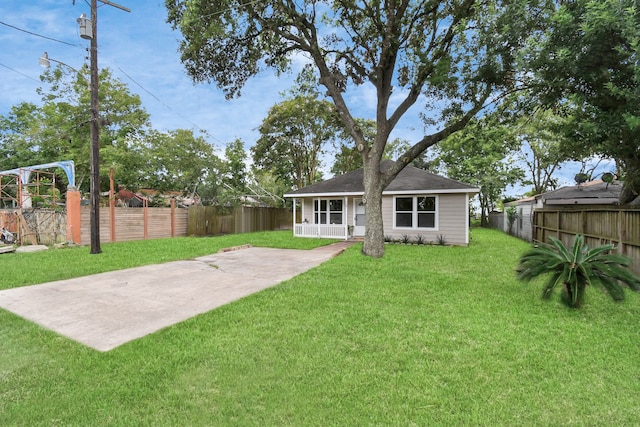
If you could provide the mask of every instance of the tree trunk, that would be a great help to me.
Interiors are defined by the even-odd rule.
[[[481,227],[488,227],[489,223],[488,217],[490,212],[488,207],[489,205],[487,198],[482,195],[480,192],[479,196],[481,217]]]
[[[640,197],[640,159],[634,158],[628,158],[624,160],[624,181],[623,188],[620,194],[619,201],[620,205],[633,204],[636,198]]]
[[[366,212],[366,219],[365,240],[363,245],[362,254],[376,258],[381,258],[384,254],[384,228],[382,214],[382,192],[384,188],[381,177],[379,161],[365,161],[364,174],[364,188],[365,186],[364,200]]]
[[[567,302],[569,306],[573,306],[573,290],[571,286],[568,282],[565,282],[564,284],[566,293],[567,295]]]
[[[365,240],[363,245],[362,254],[376,258],[381,258],[384,254],[384,229],[381,205],[382,191],[377,191],[375,188],[365,192],[366,208],[366,223]]]

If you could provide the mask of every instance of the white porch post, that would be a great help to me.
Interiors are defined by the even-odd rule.
[[[470,221],[469,204],[469,193],[465,193],[465,207],[466,211],[465,220],[465,244],[469,244],[469,230],[470,224],[469,226]]]
[[[296,198],[293,198],[293,233],[295,237],[296,225]]]
[[[345,240],[349,240],[349,236],[348,229],[349,231],[348,216],[348,196],[344,196],[344,201],[345,211],[343,216],[343,220],[345,227]]]

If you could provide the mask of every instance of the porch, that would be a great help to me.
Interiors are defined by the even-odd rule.
[[[350,236],[349,231],[349,226],[345,224],[321,224],[297,223],[294,226],[294,237],[309,237],[322,238],[343,239],[347,240]]]
[[[294,198],[293,206],[294,222],[293,227],[295,237],[308,237],[338,239],[347,240],[352,237],[364,237],[365,231],[365,208],[360,194],[337,197],[330,195],[324,195],[320,197],[300,197],[300,211]]]

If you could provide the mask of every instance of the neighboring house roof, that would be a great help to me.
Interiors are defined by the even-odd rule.
[[[172,190],[168,191],[160,191],[147,188],[141,189],[134,193],[122,186],[120,186],[118,191],[115,195],[116,199],[132,207],[143,207],[145,199],[147,200],[151,199],[162,200],[167,203],[172,199],[175,199],[178,203],[178,207],[186,207],[199,204],[199,199],[197,195],[193,194],[190,196],[183,195],[183,191],[176,191]],[[103,195],[108,196],[110,192],[104,192]]]
[[[457,181],[437,175],[427,171],[409,165],[404,168],[382,193],[385,194],[448,193],[479,193],[479,188]],[[364,195],[364,186],[363,181],[364,171],[362,168],[288,193],[284,197],[322,196],[341,195]],[[384,171],[391,167],[394,161],[386,160],[381,163],[380,170]]]
[[[505,205],[510,206],[515,205],[530,204],[531,202],[535,202],[537,196],[530,196],[506,203],[505,204]]]
[[[115,197],[118,199],[127,200],[136,199],[143,200],[143,198],[139,195],[125,188],[120,188],[116,194]]]
[[[579,185],[563,187],[557,190],[546,193],[536,196],[542,200],[543,204],[548,205],[573,205],[577,204],[588,205],[607,205],[618,204],[619,198],[622,188],[622,182],[616,181],[608,184],[599,179]]]
[[[269,205],[265,203],[254,197],[250,196],[246,195],[248,196],[240,196],[240,200],[241,200],[243,206],[264,207],[269,207]]]
[[[157,196],[159,195],[166,198],[171,197],[180,197],[185,193],[182,191],[171,190],[161,191],[150,188],[142,188],[138,190],[138,194],[145,196]]]

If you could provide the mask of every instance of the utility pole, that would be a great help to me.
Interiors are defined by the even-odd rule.
[[[98,63],[97,24],[97,0],[91,0],[91,20],[92,26],[91,31],[90,54],[90,76],[91,114],[90,136],[91,140],[90,153],[90,221],[91,246],[90,253],[95,254],[101,253],[100,238],[100,226],[99,222],[100,214],[100,163],[99,152],[100,148],[99,127],[100,125],[99,120]],[[100,2],[117,8],[130,13],[130,9],[106,0],[100,0]]]
[[[92,33],[90,45],[90,92],[91,98],[90,109],[91,113],[90,136],[91,140],[90,147],[90,231],[91,245],[90,254],[101,254],[100,237],[99,211],[100,205],[100,192],[99,151],[100,147],[99,132],[99,120],[98,85],[97,36],[97,5],[96,0],[91,0],[91,11]]]

